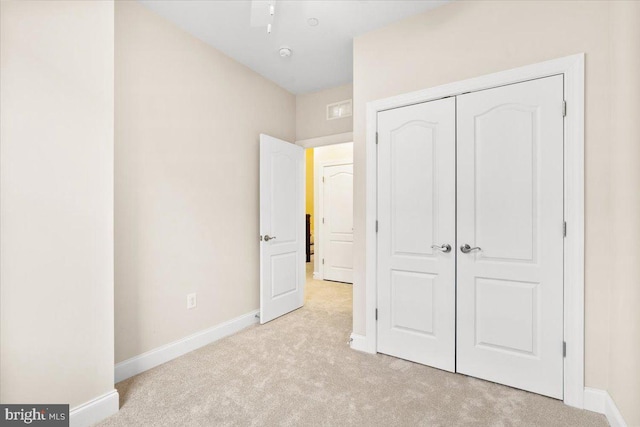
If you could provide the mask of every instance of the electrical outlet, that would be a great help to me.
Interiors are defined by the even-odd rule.
[[[192,293],[187,295],[187,309],[191,309],[196,308],[197,304],[197,300],[196,293]]]

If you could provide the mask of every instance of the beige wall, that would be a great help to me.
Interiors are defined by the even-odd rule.
[[[367,102],[378,99],[582,52],[586,53],[586,372],[586,385],[606,389],[609,384],[609,371],[622,369],[610,355],[620,346],[635,346],[636,361],[638,340],[624,343],[609,339],[609,334],[618,314],[610,320],[610,288],[612,283],[611,264],[613,260],[612,217],[612,188],[626,178],[631,180],[621,191],[616,209],[623,209],[622,200],[630,195],[632,186],[636,192],[629,201],[634,203],[634,211],[622,213],[621,233],[635,214],[637,228],[637,173],[638,157],[627,157],[628,147],[622,149],[621,159],[626,165],[624,172],[615,173],[612,182],[611,147],[613,143],[611,107],[612,73],[610,27],[611,2],[593,1],[530,2],[526,1],[466,2],[459,1],[447,5],[356,38],[354,45],[355,228],[356,238],[354,300],[354,333],[365,334],[365,294],[364,283],[365,213],[365,110]],[[621,272],[628,294],[616,294],[615,299],[630,295],[637,299],[637,250],[628,252],[635,256],[635,290],[631,292],[631,268],[628,264]],[[625,55],[633,55],[634,68],[624,73],[626,78],[637,77],[637,52],[625,51]],[[621,403],[625,416],[638,421],[637,408]],[[626,235],[628,239],[636,239],[630,246],[637,249],[638,233]],[[620,49],[638,45],[628,40]],[[637,126],[638,109],[635,103],[633,112]],[[628,325],[624,334],[637,333]],[[625,311],[630,321],[638,316]],[[628,397],[640,401],[640,395],[632,394]],[[629,311],[631,302],[627,299],[625,307]],[[637,131],[634,150],[638,150]],[[635,14],[634,19],[637,32],[638,20]],[[634,35],[629,27],[627,35]]]
[[[353,117],[348,117],[330,120],[326,120],[326,105],[333,103],[353,98],[353,85],[348,84],[341,86],[332,88],[316,92],[296,96],[296,140],[301,140],[320,137],[349,132],[353,131]]]
[[[612,249],[615,258],[609,267],[612,274],[610,281],[610,336],[609,391],[629,426],[640,426],[640,119],[640,2],[614,2],[611,7],[611,79],[613,92],[611,115],[612,120],[610,144],[612,165],[611,188],[612,219],[610,223],[613,232]]]
[[[116,2],[116,164],[115,177],[116,199],[116,305],[116,363],[257,309],[259,305],[259,243],[258,213],[259,132],[290,141],[295,139],[295,97],[291,94],[161,18],[136,2]],[[186,310],[186,294],[197,292],[197,309]]]
[[[67,403],[74,407],[113,390],[113,102],[114,6],[112,1],[2,1],[0,29],[0,120],[2,124],[0,136],[0,255],[1,306],[0,401],[4,403]]]

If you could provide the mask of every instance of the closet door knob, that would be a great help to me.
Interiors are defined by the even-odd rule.
[[[444,253],[449,253],[451,250],[451,246],[448,244],[444,244],[440,246],[436,245],[432,245],[431,248],[438,250],[439,250]]]
[[[466,244],[463,245],[461,245],[460,248],[461,252],[466,253],[464,254],[469,253],[475,250],[481,251],[482,249],[479,247],[470,247],[470,245]]]

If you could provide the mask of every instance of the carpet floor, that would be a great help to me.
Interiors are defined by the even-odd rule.
[[[308,275],[305,307],[266,324],[254,326],[117,384],[121,408],[117,414],[102,422],[100,426],[356,426],[571,426],[592,427],[608,425],[603,415],[569,407],[556,400],[458,374],[454,374],[380,354],[370,355],[351,350],[347,343],[351,329],[352,285],[312,280]]]

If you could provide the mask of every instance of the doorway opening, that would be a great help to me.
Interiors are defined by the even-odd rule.
[[[312,300],[316,297],[320,298],[329,289],[338,292],[350,292],[353,281],[353,142],[337,144],[305,149],[306,172],[305,177],[306,266],[305,301]]]

